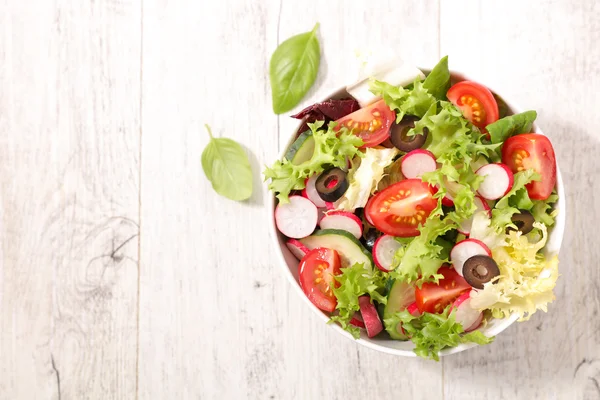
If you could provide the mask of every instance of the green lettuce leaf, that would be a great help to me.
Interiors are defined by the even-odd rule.
[[[448,306],[441,314],[424,313],[418,317],[412,315],[406,310],[398,313],[388,320],[386,318],[386,324],[389,323],[396,327],[398,323],[402,323],[402,327],[415,345],[414,353],[421,357],[433,359],[439,362],[439,357],[438,352],[447,347],[454,347],[462,343],[474,342],[481,345],[491,343],[494,339],[493,337],[489,338],[479,331],[475,331],[465,334],[462,325],[455,321],[454,313],[450,312],[452,306]]]
[[[334,278],[340,283],[339,287],[332,289],[337,301],[337,305],[338,315],[332,316],[330,322],[338,322],[345,330],[349,332],[357,339],[360,335],[359,329],[349,324],[354,313],[360,310],[358,299],[361,296],[366,294],[370,295],[371,299],[381,304],[385,304],[387,301],[386,297],[381,294],[384,291],[388,276],[378,269],[374,267],[370,267],[366,266],[362,263],[356,263],[350,267],[341,269],[342,273]]]
[[[509,192],[503,197],[499,199],[492,210],[492,226],[495,232],[499,234],[505,232],[507,227],[517,228],[511,220],[513,215],[520,212],[520,210],[529,210],[534,206],[529,197],[525,186],[532,181],[540,179],[540,175],[533,169],[528,169],[514,174],[514,181],[513,186]]]
[[[392,85],[384,82],[373,79],[370,82],[370,91],[374,94],[383,98],[385,102],[392,110],[396,111],[397,116],[396,121],[399,123],[406,114],[421,117],[425,114],[432,105],[437,101],[424,87],[420,77],[417,77],[410,89]]]
[[[352,158],[357,155],[363,155],[358,149],[364,142],[344,126],[337,130],[335,122],[330,123],[327,129],[320,129],[323,125],[322,120],[309,125],[315,141],[315,149],[311,159],[295,166],[290,160],[285,159],[276,161],[270,168],[266,168],[264,172],[265,181],[270,178],[269,189],[276,193],[280,203],[287,203],[289,194],[293,190],[299,190],[305,187],[305,179],[314,174],[322,172],[326,166],[330,166],[342,168],[346,168],[346,158]]]
[[[446,99],[446,94],[450,86],[450,73],[448,67],[448,56],[444,56],[432,70],[423,83],[423,87],[432,95],[439,100],[443,100]]]
[[[533,123],[537,117],[537,113],[534,111],[525,111],[525,112],[505,117],[491,124],[486,126],[486,129],[490,135],[491,141],[493,143],[502,143],[510,137],[518,134],[531,132]]]
[[[548,199],[544,200],[534,200],[532,208],[530,210],[535,220],[544,224],[548,227],[554,226],[556,216],[558,211],[553,209],[553,204],[558,200],[558,196],[556,193],[552,193]]]
[[[391,278],[399,279],[407,283],[415,282],[419,287],[422,283],[431,281],[437,283],[442,276],[436,272],[444,263],[448,262],[448,255],[447,246],[442,242],[438,241],[438,238],[451,230],[456,228],[457,224],[453,221],[447,218],[442,220],[438,216],[427,220],[425,224],[419,227],[420,235],[413,238],[397,238],[397,240],[406,245],[398,249],[395,254],[392,266],[394,269],[389,274]]]

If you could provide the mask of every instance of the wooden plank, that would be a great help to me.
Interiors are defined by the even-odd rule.
[[[300,3],[271,1],[183,2],[152,0],[144,3],[142,208],[139,389],[140,398],[301,398],[396,398],[405,394],[415,399],[441,395],[441,364],[401,359],[362,348],[342,338],[318,320],[284,280],[269,238],[266,192],[259,175],[265,163],[272,163],[281,148],[277,143],[278,118],[272,114],[267,70],[270,56],[277,44],[292,35],[309,29],[320,19],[323,57],[318,83],[298,108],[326,95],[330,85],[344,85],[348,59],[354,59],[354,48],[368,46],[371,40],[384,42],[406,52],[419,63],[433,64],[437,58],[437,2],[410,6],[388,1],[376,5],[357,3],[350,8],[336,2],[318,1]],[[248,148],[256,178],[256,193],[248,203],[234,203],[217,196],[203,176],[198,159],[208,139],[202,124],[209,123],[216,134],[234,138]],[[284,116],[279,119],[281,145],[292,132],[295,123]],[[409,26],[422,40],[419,44],[401,26]]]
[[[270,305],[282,281],[273,269],[273,255],[266,228],[265,192],[259,175],[265,161],[275,157],[277,150],[277,120],[270,110],[270,96],[266,70],[271,48],[275,47],[278,3],[251,0],[215,2],[146,0],[144,6],[142,209],[140,312],[139,394],[141,399],[168,398],[247,398],[251,392],[258,398],[266,398],[280,389],[277,375],[285,366],[275,358],[281,351],[281,312]],[[232,137],[248,149],[255,178],[255,193],[249,201],[237,203],[218,197],[201,170],[200,155],[208,140],[205,123],[211,124],[214,135]]]
[[[4,161],[0,164],[1,206],[0,242],[0,399],[131,398],[135,396],[136,363],[137,272],[139,115],[140,1],[118,1],[75,2],[63,0],[52,2],[38,0],[30,2],[0,2],[0,150]]]
[[[537,109],[538,123],[554,142],[568,195],[567,229],[561,253],[561,278],[556,289],[557,298],[547,314],[539,313],[529,322],[516,324],[498,337],[495,344],[444,359],[444,391],[446,399],[520,399],[543,398],[572,399],[600,399],[600,342],[599,329],[600,293],[598,286],[600,271],[594,267],[600,257],[600,252],[594,232],[600,224],[600,197],[591,194],[600,193],[600,172],[597,167],[597,155],[600,150],[600,114],[593,111],[598,103],[600,52],[597,42],[600,37],[600,6],[595,2],[542,1],[537,3],[517,1],[491,2],[460,1],[441,3],[441,53],[450,55],[450,65],[501,91],[503,96],[527,109]]]

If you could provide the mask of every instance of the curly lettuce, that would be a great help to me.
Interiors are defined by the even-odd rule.
[[[420,316],[413,316],[406,310],[398,313],[384,321],[391,326],[397,326],[398,323],[402,323],[402,326],[407,335],[415,345],[414,353],[421,357],[433,359],[439,361],[439,352],[447,347],[454,347],[462,343],[466,343],[473,342],[481,345],[491,343],[495,338],[485,336],[481,331],[475,331],[464,334],[464,330],[461,324],[456,322],[454,312],[451,312],[451,306],[449,306],[440,314],[424,313]]]
[[[533,226],[542,234],[538,242],[530,242],[529,238],[516,231],[510,231],[506,236],[506,245],[498,247],[492,249],[493,257],[497,263],[500,270],[499,278],[485,284],[484,289],[471,293],[471,305],[478,309],[490,309],[494,318],[504,318],[516,313],[520,320],[527,320],[538,310],[547,311],[547,305],[555,299],[553,292],[558,276],[558,255],[546,256],[539,251],[545,246],[548,236],[546,225],[536,221]]]
[[[438,282],[443,276],[437,273],[438,270],[443,264],[448,262],[448,250],[444,243],[440,239],[445,233],[457,227],[456,223],[449,219],[432,218],[427,220],[425,224],[419,227],[420,235],[409,239],[397,238],[397,240],[405,245],[397,250],[395,254],[392,266],[393,270],[389,275],[393,278],[401,280],[408,283],[415,282],[419,286],[425,282]]]
[[[386,297],[381,294],[384,290],[388,277],[380,270],[372,266],[366,266],[362,263],[356,263],[350,267],[341,269],[342,273],[334,277],[340,285],[332,290],[337,300],[337,306],[338,314],[331,317],[330,322],[338,322],[342,327],[356,338],[360,338],[360,333],[359,329],[349,323],[354,313],[360,310],[358,299],[361,296],[367,294],[375,301],[384,305],[387,301]]]
[[[421,117],[427,112],[430,107],[436,103],[436,98],[427,91],[424,87],[420,77],[417,77],[413,83],[411,88],[404,88],[373,79],[370,82],[370,91],[374,94],[383,98],[385,102],[390,108],[396,112],[396,121],[399,123],[406,114]]]
[[[315,149],[311,159],[297,165],[286,159],[276,161],[271,168],[267,167],[264,172],[265,181],[270,178],[269,189],[276,193],[280,203],[288,203],[289,193],[293,190],[299,190],[305,188],[305,179],[314,174],[322,172],[326,166],[330,166],[342,168],[346,168],[346,159],[362,155],[358,148],[364,143],[360,138],[344,127],[337,128],[335,122],[330,123],[326,129],[319,129],[324,125],[322,120],[309,125],[315,141]]]
[[[514,182],[510,191],[503,197],[497,201],[492,211],[492,218],[491,225],[496,233],[500,234],[506,231],[506,227],[516,228],[512,221],[512,216],[518,213],[522,210],[531,210],[534,204],[529,198],[527,190],[525,186],[531,182],[540,179],[540,175],[533,169],[529,169],[514,174]]]
[[[370,196],[377,188],[378,184],[384,175],[384,169],[394,161],[394,159],[399,153],[398,149],[394,148],[367,148],[362,158],[358,160],[357,165],[352,168],[348,174],[349,187],[341,198],[335,202],[335,208],[348,211],[353,211],[357,208],[364,207],[367,203]]]

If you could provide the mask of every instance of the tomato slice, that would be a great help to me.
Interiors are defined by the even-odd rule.
[[[503,163],[509,166],[514,173],[528,169],[534,169],[541,176],[541,180],[532,182],[526,186],[530,199],[545,200],[550,196],[556,184],[556,161],[553,147],[549,139],[543,135],[532,133],[527,133],[514,136],[506,140],[502,148],[502,159]]]
[[[362,147],[373,147],[380,144],[386,140],[389,136],[390,129],[396,117],[395,113],[385,104],[384,100],[380,100],[364,108],[358,110],[336,121],[341,126],[345,126],[350,129],[358,136],[362,139],[364,143]]]
[[[417,287],[415,291],[416,303],[420,312],[439,313],[443,311],[446,306],[450,304],[463,293],[472,289],[465,279],[458,274],[453,268],[445,266],[439,269],[438,273],[444,276],[438,283],[429,282],[422,284],[421,288]]]
[[[406,179],[390,186],[380,192],[370,199],[365,208],[366,218],[379,230],[389,235],[400,237],[410,237],[419,235],[418,225],[423,224],[432,211],[437,205],[437,201],[433,196],[435,189],[420,179]]]
[[[463,81],[454,85],[448,90],[447,95],[448,99],[458,108],[462,111],[463,116],[469,120],[474,125],[483,130],[488,125],[499,119],[499,111],[497,103],[491,91],[485,87],[475,82],[469,81]]]
[[[313,304],[323,311],[333,312],[337,304],[337,300],[334,295],[332,290],[332,286],[339,287],[339,283],[333,277],[341,273],[340,266],[340,259],[338,254],[334,249],[320,248],[315,248],[304,256],[299,265],[299,279],[300,285],[306,295]]]

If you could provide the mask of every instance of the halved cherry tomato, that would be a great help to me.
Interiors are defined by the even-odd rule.
[[[514,173],[528,169],[534,169],[541,176],[541,180],[532,182],[526,186],[530,199],[543,200],[548,198],[552,192],[556,183],[556,161],[553,147],[549,139],[545,136],[533,133],[527,133],[514,136],[506,140],[502,148],[502,159],[503,163],[509,166]]]
[[[447,92],[447,96],[450,101],[462,111],[463,116],[469,120],[474,125],[483,130],[488,125],[499,119],[499,111],[497,103],[491,91],[485,87],[475,82],[469,81],[462,81],[452,86]]]
[[[299,265],[299,279],[300,285],[306,295],[311,302],[321,310],[329,312],[333,312],[337,304],[337,300],[333,293],[332,288],[339,286],[339,282],[335,281],[334,276],[341,273],[340,266],[340,259],[338,254],[334,249],[320,248],[315,248],[304,256]]]
[[[390,129],[396,117],[395,113],[385,104],[384,100],[380,100],[364,108],[358,110],[336,121],[339,125],[352,129],[354,133],[362,139],[364,143],[362,147],[373,147],[385,141],[389,136]]]
[[[472,289],[465,279],[458,274],[453,268],[445,266],[437,271],[444,276],[437,284],[430,282],[422,284],[421,288],[416,287],[415,294],[417,306],[420,312],[438,313],[442,312],[446,306],[450,304],[463,293]]]
[[[437,205],[437,201],[433,196],[435,189],[420,179],[406,179],[390,186],[380,192],[370,199],[365,208],[366,218],[379,230],[389,235],[400,237],[410,237],[419,235],[418,226],[423,224],[431,212]]]

